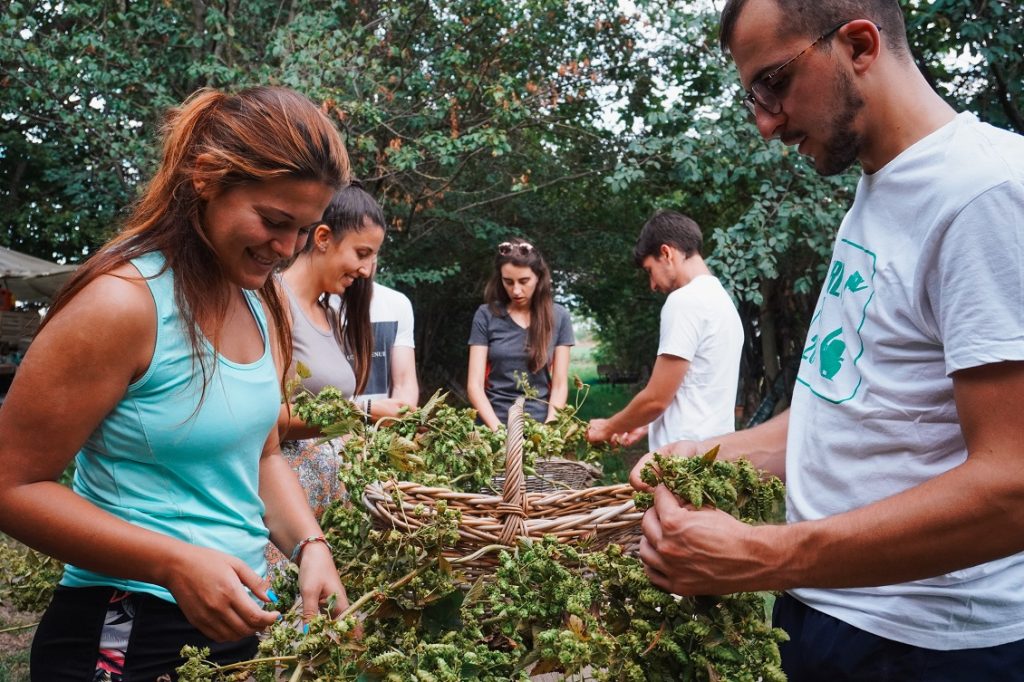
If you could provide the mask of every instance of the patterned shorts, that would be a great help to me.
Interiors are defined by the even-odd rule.
[[[282,453],[295,472],[302,487],[305,491],[309,505],[318,520],[334,501],[346,499],[347,495],[344,487],[337,477],[343,460],[339,454],[342,448],[339,438],[324,442],[320,439],[289,440],[282,443]],[[283,570],[287,565],[288,560],[273,544],[268,544],[265,554],[270,575]]]

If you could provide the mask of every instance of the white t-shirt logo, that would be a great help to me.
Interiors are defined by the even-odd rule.
[[[843,239],[837,243],[828,279],[820,297],[817,309],[811,323],[797,380],[809,388],[815,396],[834,403],[842,403],[854,398],[861,384],[862,378],[856,365],[865,350],[862,336],[868,306],[874,295],[874,280],[876,269],[876,257],[873,252],[849,240]]]

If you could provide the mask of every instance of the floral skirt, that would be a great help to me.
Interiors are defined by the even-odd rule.
[[[308,504],[318,520],[329,505],[346,497],[344,485],[337,479],[342,460],[340,455],[341,445],[339,438],[324,442],[320,439],[288,440],[282,443],[282,453],[295,472],[303,489],[306,493]],[[270,575],[282,571],[286,568],[288,560],[273,544],[267,543],[266,556]]]

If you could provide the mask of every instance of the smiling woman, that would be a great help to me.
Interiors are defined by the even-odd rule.
[[[0,410],[0,530],[67,563],[65,574],[36,633],[31,660],[32,680],[151,679],[175,673],[184,644],[211,648],[211,659],[223,663],[251,658],[257,645],[254,634],[276,620],[257,603],[273,599],[266,591],[264,549],[268,539],[290,555],[296,546],[307,617],[334,593],[341,608],[347,601],[327,547],[307,539],[322,534],[280,450],[276,427],[284,376],[291,354],[290,329],[270,273],[304,245],[311,227],[319,223],[333,192],[347,182],[347,153],[330,121],[307,98],[284,88],[254,88],[234,95],[202,90],[170,114],[165,128],[162,163],[120,233],[79,269],[55,301]],[[76,472],[71,490],[55,482],[74,456]]]
[[[272,272],[304,246],[313,227],[320,222],[324,205],[330,200],[331,188],[319,181],[284,177],[233,187],[208,197],[202,212],[202,223],[211,248],[216,255],[227,278],[245,289],[259,289],[266,284]]]
[[[289,304],[287,313],[292,324],[295,365],[290,370],[305,389],[315,394],[327,386],[334,386],[349,400],[366,386],[371,366],[374,339],[370,316],[373,274],[386,231],[385,218],[376,200],[355,181],[334,195],[320,223],[315,226],[300,253],[278,279],[283,295]],[[283,455],[296,473],[306,493],[307,502],[317,516],[344,493],[337,475],[341,462],[339,443],[335,440],[324,441],[318,427],[307,425],[287,404],[280,411],[279,424]],[[397,415],[406,404],[397,399],[384,398],[363,401],[361,408],[374,419]],[[287,555],[269,547],[267,555],[273,569],[283,567]],[[295,368],[300,361],[308,370],[300,375]]]
[[[299,254],[278,280],[289,303],[289,315],[295,330],[294,341],[295,359],[305,364],[311,375],[300,379],[304,387],[315,393],[327,385],[337,387],[347,398],[363,391],[370,372],[374,340],[370,317],[372,282],[378,255],[386,235],[386,220],[377,202],[357,180],[334,195],[321,222],[312,229],[310,237]],[[305,425],[296,415],[282,414],[282,438],[306,438],[320,436],[319,430]],[[382,399],[365,406],[373,417],[395,416],[404,404],[395,400]]]

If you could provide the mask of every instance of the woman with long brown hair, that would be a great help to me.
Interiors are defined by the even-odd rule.
[[[32,680],[151,679],[174,674],[183,644],[210,647],[212,660],[225,663],[253,657],[257,633],[280,615],[260,607],[274,598],[266,591],[264,549],[268,539],[299,563],[304,616],[311,617],[333,593],[346,600],[329,548],[280,449],[276,427],[291,343],[287,318],[271,274],[298,251],[349,173],[347,154],[333,125],[309,99],[284,88],[253,88],[233,95],[203,89],[171,113],[164,128],[162,162],[120,233],[86,262],[56,299],[0,410],[0,525],[4,532],[67,563],[65,574],[35,635],[31,660]],[[73,457],[77,468],[71,490],[56,482]]]
[[[356,181],[334,194],[321,223],[314,228],[303,250],[278,278],[283,298],[288,301],[288,314],[293,333],[294,362],[303,364],[307,371],[297,376],[303,389],[315,394],[327,386],[333,386],[349,399],[364,390],[370,373],[374,341],[370,315],[373,279],[377,256],[386,235],[386,221],[378,202]],[[280,433],[283,454],[298,476],[314,514],[318,517],[330,503],[341,497],[344,491],[337,474],[341,461],[337,438],[325,442],[319,429],[308,425],[288,406],[282,406]],[[396,415],[406,403],[388,398],[359,401],[359,407],[372,419]],[[282,565],[284,557],[271,547],[267,553],[273,567]]]
[[[526,400],[526,412],[539,421],[549,420],[567,403],[569,354],[574,338],[570,317],[565,308],[554,302],[550,271],[539,250],[525,239],[515,238],[499,244],[495,260],[494,272],[485,289],[485,303],[476,311],[469,341],[469,361],[467,387],[470,401],[484,424],[493,429],[506,422],[509,409],[516,398],[524,394],[524,383],[536,392],[536,397]]]

